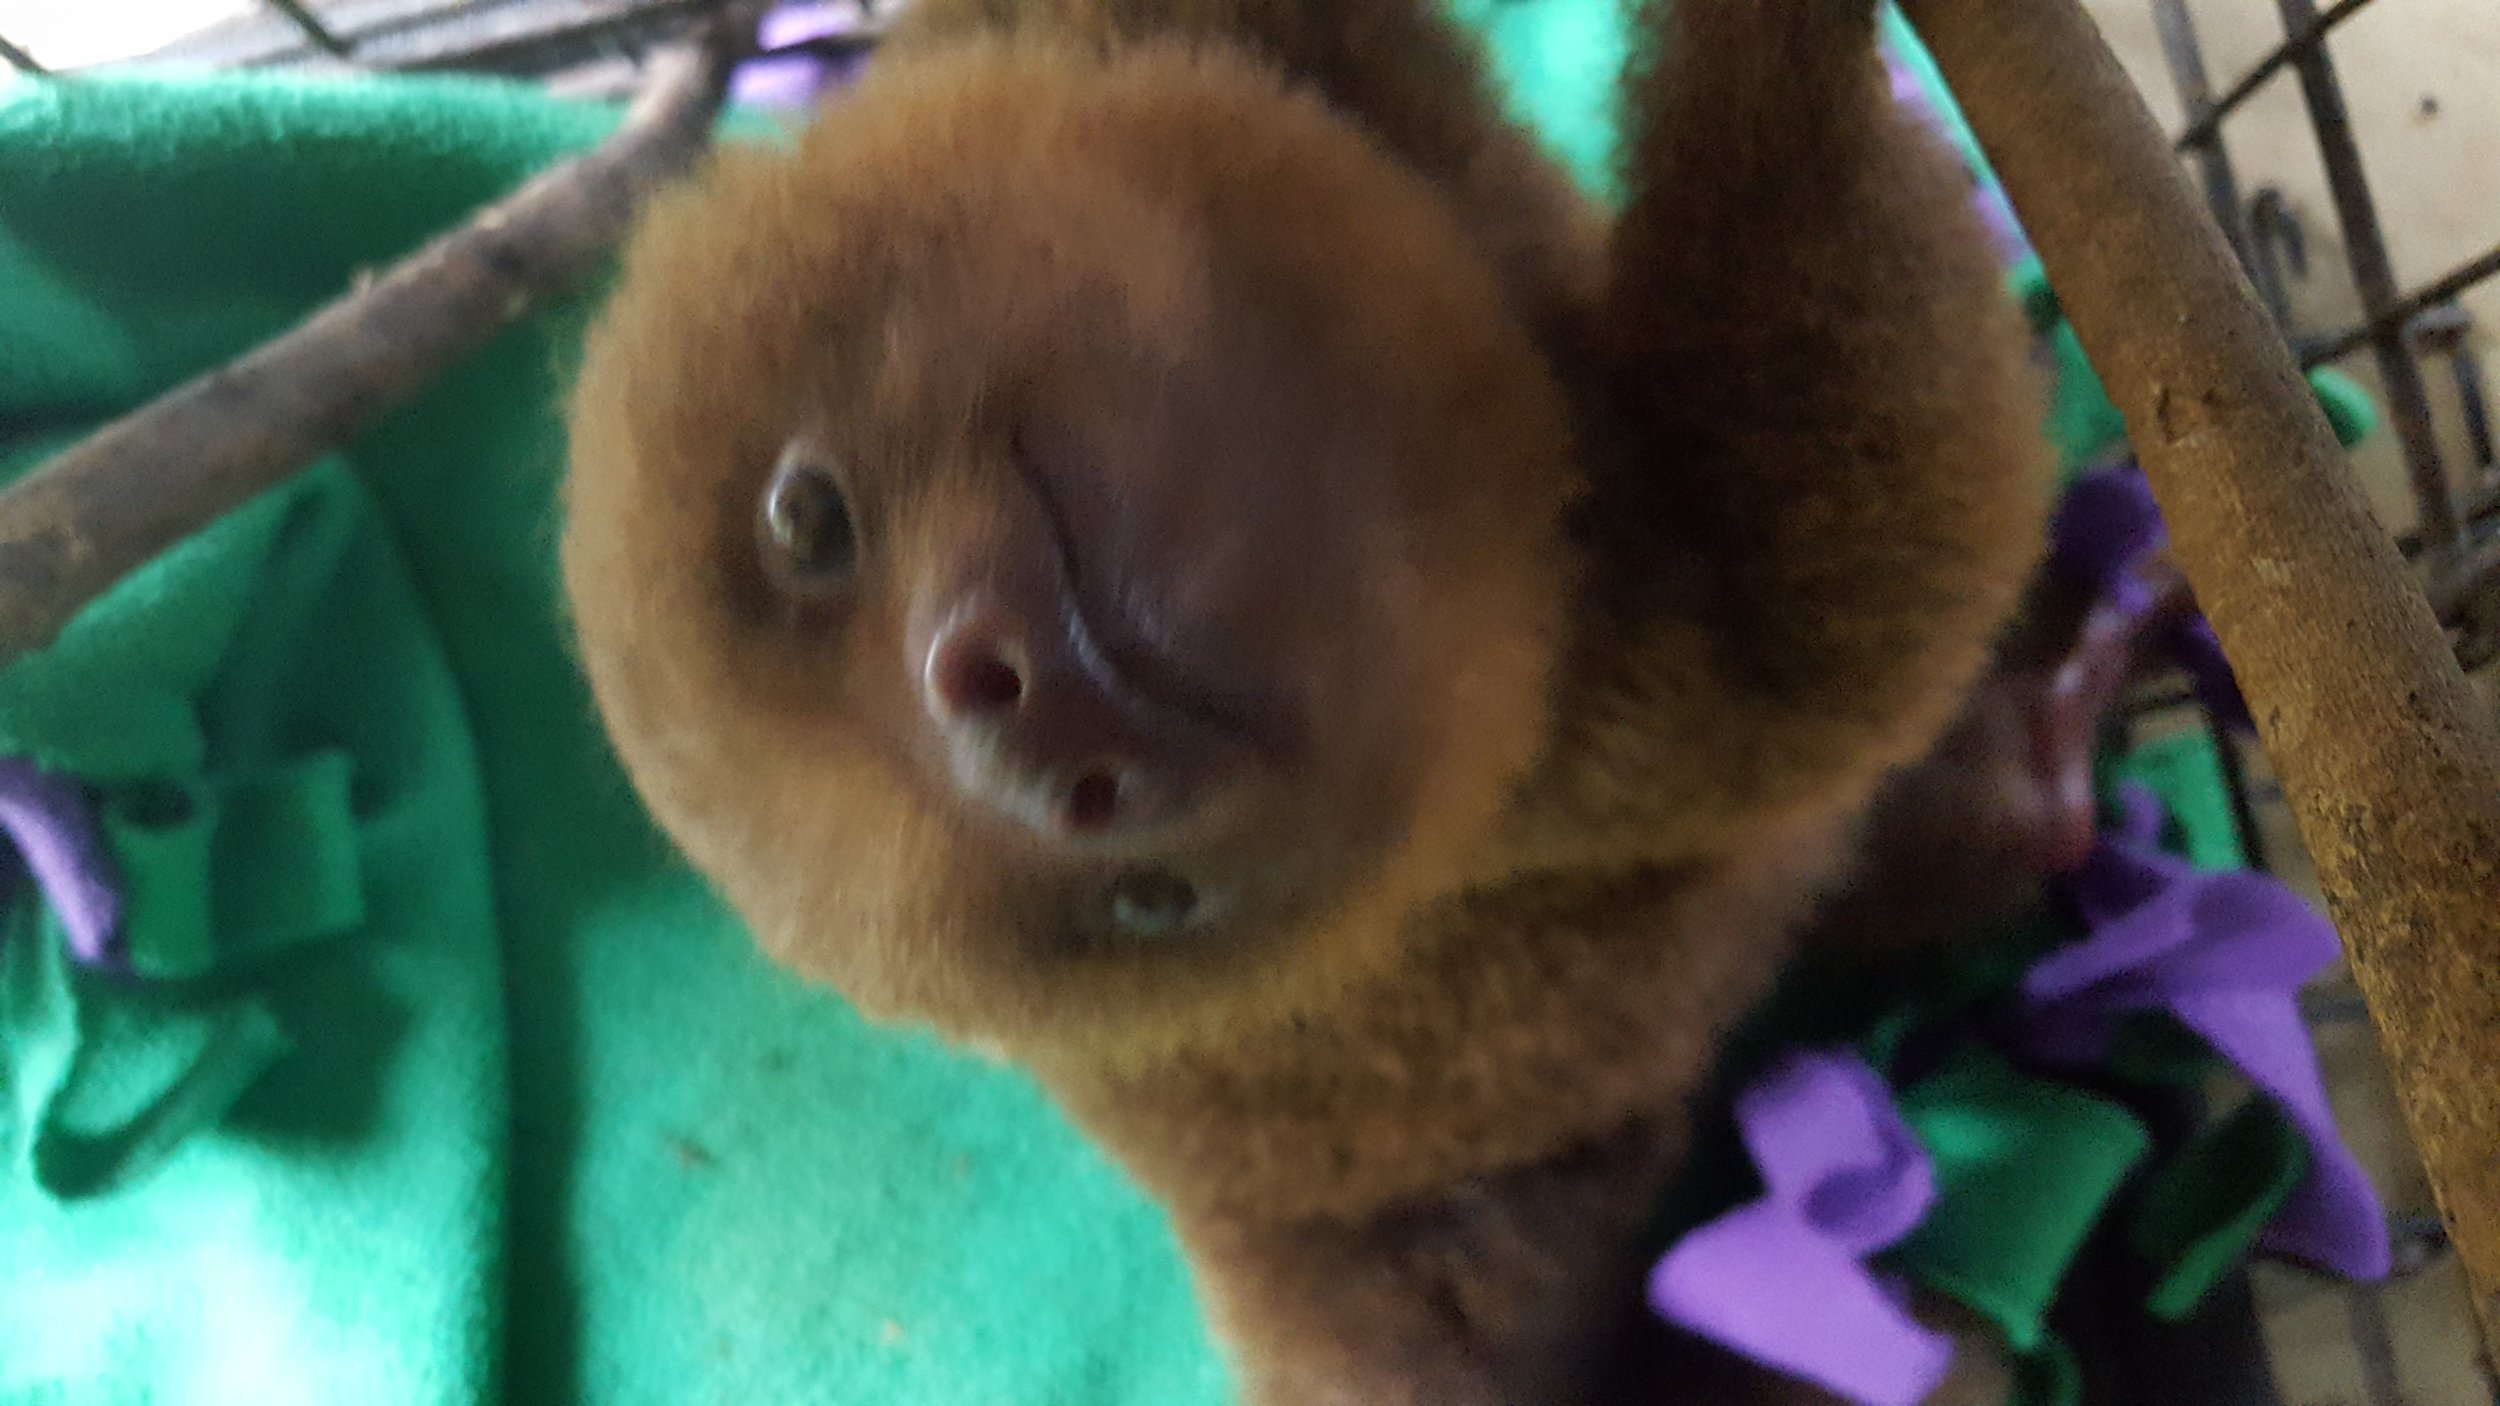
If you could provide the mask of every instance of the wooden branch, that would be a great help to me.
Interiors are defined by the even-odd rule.
[[[2460,1253],[2487,1342],[2500,1351],[2500,730],[2479,709],[2433,614],[2367,505],[2328,426],[2222,236],[2203,210],[2139,96],[2075,0],[1908,0],[1907,9],[1933,50],[2044,261],[2074,328],[2124,416],[2194,590],[2231,659],[2312,857],[2401,1092],[2412,1133]]]
[[[731,2],[714,13],[698,43],[654,56],[646,88],[613,135],[596,149],[548,171],[274,340],[103,427],[0,492],[0,662],[48,644],[79,609],[154,555],[334,449],[416,394],[500,331],[593,272],[623,236],[644,195],[687,168],[706,147],[733,68],[751,50],[760,4]]]

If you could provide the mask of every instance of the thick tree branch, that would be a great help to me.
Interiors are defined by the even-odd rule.
[[[345,442],[420,391],[494,335],[592,272],[621,239],[644,195],[687,168],[707,146],[732,70],[751,50],[760,4],[726,3],[708,21],[699,43],[654,56],[644,92],[604,144],[544,174],[267,344],[107,425],[0,491],[0,661],[46,645],[79,609],[162,550]]]
[[[2369,508],[2311,392],[2129,81],[2075,0],[1909,0],[1907,9],[1929,42],[2036,245],[2083,345],[2122,411],[2198,600],[2219,633],[2288,795],[2403,1096],[2412,1133],[2461,1255],[2487,1342],[2500,1348],[2500,729],[2479,709],[2432,612]]]

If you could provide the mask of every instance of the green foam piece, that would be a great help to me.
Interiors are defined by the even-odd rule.
[[[2379,419],[2378,409],[2366,390],[2350,377],[2332,367],[2320,367],[2307,372],[2307,379],[2340,443],[2348,448],[2358,445],[2375,432]]]

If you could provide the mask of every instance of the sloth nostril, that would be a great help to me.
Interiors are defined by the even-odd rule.
[[[976,661],[967,666],[957,686],[962,707],[999,710],[1013,707],[1021,701],[1023,694],[1023,678],[1013,667],[1001,659],[989,658]]]
[[[1003,647],[984,639],[958,636],[943,643],[931,664],[930,686],[943,713],[954,716],[972,716],[1008,712],[1021,704],[1026,694],[1026,678]]]

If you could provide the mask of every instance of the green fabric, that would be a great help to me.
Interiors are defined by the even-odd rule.
[[[563,642],[550,556],[559,381],[581,310],[534,318],[332,461],[175,550],[79,619],[57,647],[0,673],[0,745],[90,780],[143,921],[132,940],[167,981],[118,984],[67,970],[14,906],[0,1018],[17,1143],[78,1152],[42,1178],[28,1153],[0,1192],[0,1402],[526,1402],[1216,1403],[1226,1390],[1159,1215],[1056,1118],[1026,1081],[866,1024],[770,968],[648,825],[605,749]],[[21,82],[0,89],[0,452],[15,472],[70,434],[244,348],[612,123],[614,115],[490,83],[442,79],[334,83],[262,78]]]
[[[2191,1315],[2219,1280],[2243,1262],[2249,1247],[2299,1186],[2309,1167],[2309,1153],[2299,1134],[2272,1105],[2253,1098],[2201,1130],[2142,1190],[2127,1234],[2131,1249],[2159,1270],[2146,1306],[2155,1317],[2174,1322]]]
[[[0,670],[0,747],[93,783],[130,888],[134,949],[182,976],[141,983],[63,969],[56,941],[12,940],[5,1014],[17,1174],[0,1186],[0,1234],[11,1268],[0,1284],[0,1398],[28,1400],[74,1387],[77,1401],[450,1399],[484,1386],[500,1296],[492,1273],[503,1167],[502,1018],[477,775],[459,697],[388,525],[361,480],[331,461],[160,558],[74,622],[54,647]],[[0,107],[0,319],[12,371],[48,370],[45,385],[14,377],[0,414],[10,424],[64,425],[85,412],[60,367],[139,362],[137,307],[119,350],[95,347],[96,320],[37,316],[108,230],[152,281],[169,275],[206,219],[86,223],[84,241],[31,239],[60,199],[115,200],[62,140],[83,116],[138,141],[141,91],[81,86],[52,97],[22,88]],[[168,281],[155,294],[169,323],[183,318]],[[340,767],[352,770],[350,816],[338,811]],[[257,857],[237,848],[258,838],[289,846]],[[33,455],[4,446],[0,466],[21,470]],[[192,308],[220,301],[204,279]]]
[[[2160,799],[2168,815],[2166,846],[2208,872],[2246,869],[2247,856],[2231,801],[2218,744],[2210,729],[2196,728],[2142,742],[2121,756],[2110,758],[2103,770],[2109,783],[2136,783],[2151,789]]]
[[[1618,77],[1632,52],[1632,34],[1621,0],[1447,0],[1452,14],[1484,38],[1515,118],[1538,133],[1547,147],[1590,192],[1610,202],[1620,199],[1623,189],[1616,158],[1620,114]]]
[[[339,749],[322,749],[285,765],[212,786],[147,788],[107,797],[100,823],[117,858],[129,907],[130,967],[143,978],[186,980],[293,944],[361,927],[367,917],[352,792],[353,761]]]
[[[2127,453],[2125,423],[2083,351],[2075,331],[2059,314],[2043,325],[2035,316],[2034,325],[2053,371],[2045,431],[2056,450],[2066,483]],[[2029,305],[2038,306],[2032,289],[2020,289]]]
[[[2071,1349],[2059,1338],[2045,1338],[2038,1348],[2020,1358],[2015,1365],[2014,1397],[2008,1406],[2078,1406],[2082,1398],[2083,1382],[2080,1367]]]
[[[246,999],[198,1020],[152,1020],[153,1052],[122,1047],[101,1060],[90,1052],[78,988],[56,920],[33,905],[20,903],[0,918],[0,1074],[9,1094],[11,1170],[20,1183],[61,1202],[101,1195],[149,1176],[191,1134],[221,1118],[247,1088],[292,1046],[265,1003]],[[118,1085],[126,1103],[130,1088],[148,1086],[143,1105],[99,1114],[99,1089]],[[198,1037],[194,1042],[175,1038],[187,1024]]]
[[[2016,1351],[2033,1352],[2045,1339],[2044,1317],[2076,1255],[2125,1179],[2150,1148],[2148,1135],[2133,1114],[2113,1102],[2018,1071],[1993,1054],[1971,1045],[1940,1071],[1901,1091],[1897,1102],[1903,1118],[1934,1160],[1938,1200],[1921,1225],[1885,1259],[1919,1282],[1949,1295],[1995,1326]]]

